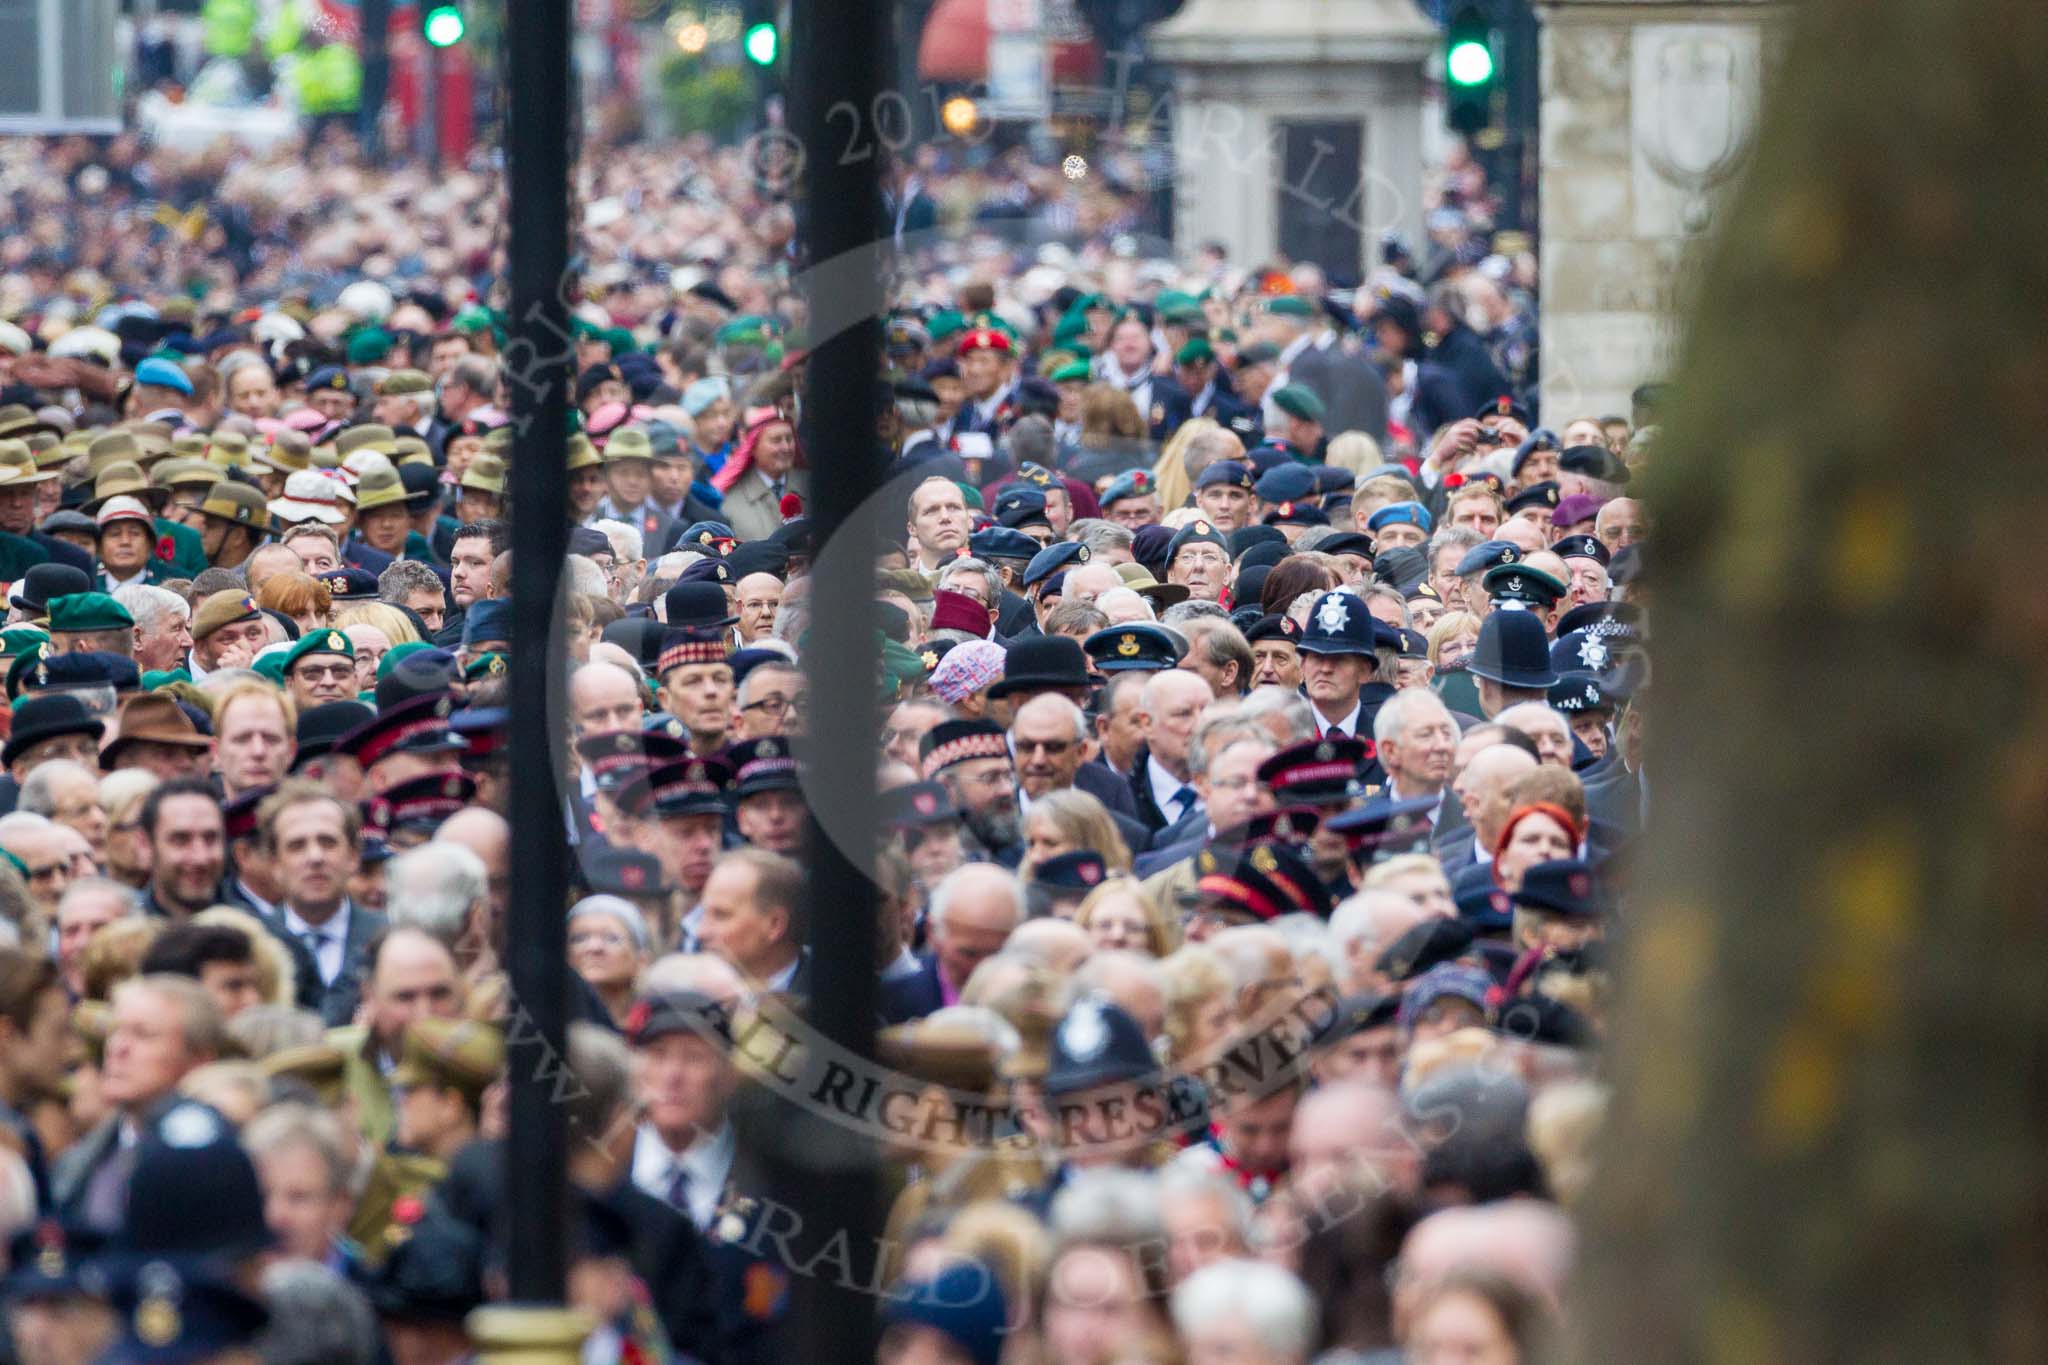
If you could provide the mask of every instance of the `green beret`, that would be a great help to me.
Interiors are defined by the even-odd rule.
[[[52,632],[91,632],[133,628],[134,620],[129,611],[104,592],[90,591],[51,598],[47,605]]]
[[[496,651],[488,651],[471,660],[464,666],[463,677],[466,682],[474,682],[504,673],[507,666],[506,655]]]
[[[183,668],[169,670],[151,670],[142,672],[140,680],[143,691],[151,691],[178,682],[190,683],[192,679],[188,671]]]
[[[1092,378],[1089,363],[1080,359],[1061,366],[1050,374],[1050,381],[1056,384],[1071,382],[1087,383]]]
[[[304,658],[317,654],[339,655],[353,661],[354,655],[352,643],[341,629],[325,628],[310,632],[301,638],[284,657],[283,671],[286,675]]]
[[[1198,306],[1187,306],[1164,310],[1160,314],[1163,324],[1193,327],[1205,327],[1207,322],[1206,316]]]
[[[387,357],[393,346],[393,341],[390,335],[381,328],[370,327],[358,331],[347,341],[346,356],[347,363],[352,366],[364,366],[376,364]]]
[[[968,483],[956,480],[955,485],[961,492],[963,500],[968,507],[975,510],[983,510],[985,506],[985,501],[979,489]]]
[[[613,357],[636,353],[639,349],[631,331],[623,327],[611,327],[600,331],[599,335],[608,343]]]
[[[1189,365],[1201,362],[1214,361],[1214,351],[1206,337],[1194,336],[1183,344],[1175,354],[1174,361],[1176,365]]]
[[[12,657],[33,651],[50,641],[48,633],[30,626],[17,626],[0,632],[0,657]]]
[[[1312,319],[1315,315],[1315,308],[1306,300],[1294,295],[1283,295],[1271,299],[1265,310],[1272,315],[1305,319]]]
[[[1154,299],[1154,308],[1163,315],[1189,310],[1200,311],[1195,297],[1185,291],[1173,290],[1163,290]]]
[[[1321,401],[1310,389],[1298,384],[1288,384],[1276,390],[1270,395],[1274,404],[1284,412],[1298,419],[1320,424],[1327,414]]]
[[[381,681],[401,662],[407,657],[422,650],[433,648],[429,643],[422,641],[410,641],[389,647],[380,661],[377,671],[377,678]]]
[[[770,336],[770,325],[766,319],[752,315],[741,315],[720,326],[714,334],[714,344],[722,345],[760,346],[766,344]]]
[[[286,655],[284,651],[274,650],[257,658],[250,666],[254,672],[281,687],[285,684],[285,665]]]
[[[1069,313],[1061,318],[1055,326],[1051,335],[1051,341],[1054,346],[1066,346],[1076,344],[1086,335],[1087,327],[1085,316],[1074,313]]]
[[[933,344],[967,329],[967,320],[958,310],[944,309],[934,314],[928,325],[928,332]]]
[[[922,681],[926,674],[921,656],[904,645],[877,632],[883,688],[885,693],[894,694],[905,682]]]

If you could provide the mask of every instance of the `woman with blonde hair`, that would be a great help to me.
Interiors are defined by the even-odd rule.
[[[351,606],[336,614],[332,624],[347,633],[350,626],[368,625],[376,628],[384,634],[389,646],[421,642],[422,638],[405,613],[387,603],[377,602],[366,602]]]
[[[1358,476],[1385,463],[1379,444],[1369,435],[1363,431],[1349,430],[1331,437],[1327,444],[1324,463],[1330,467],[1346,469]]]
[[[1180,945],[1179,925],[1157,908],[1134,877],[1113,875],[1083,898],[1075,916],[1075,923],[1088,933],[1096,948],[1130,950],[1161,959]]]
[[[1165,1004],[1165,1033],[1171,1049],[1171,1060],[1178,1065],[1203,1056],[1218,1048],[1235,1026],[1235,984],[1225,962],[1214,950],[1201,944],[1185,943],[1160,962],[1159,973]]]
[[[1162,511],[1169,512],[1182,507],[1192,494],[1194,479],[1201,471],[1188,469],[1187,455],[1205,433],[1223,430],[1212,418],[1196,417],[1182,424],[1166,442],[1153,468],[1153,478]]]
[[[1128,873],[1132,866],[1132,855],[1105,806],[1096,797],[1075,789],[1056,790],[1034,800],[1024,822],[1026,880],[1028,885],[1031,869],[1057,855],[1084,849],[1098,853],[1110,873]]]
[[[1468,611],[1450,611],[1439,617],[1427,632],[1428,656],[1432,667],[1439,673],[1463,667],[1475,647],[1480,628],[1480,621]]]
[[[148,769],[137,767],[117,771],[101,778],[98,791],[99,804],[107,819],[106,858],[108,876],[138,891],[149,883],[151,872],[149,845],[141,825],[140,813],[143,802],[162,779]]]

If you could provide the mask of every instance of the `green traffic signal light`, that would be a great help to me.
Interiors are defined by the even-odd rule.
[[[1492,79],[1495,73],[1495,63],[1489,44],[1472,39],[1466,39],[1453,44],[1447,53],[1446,70],[1449,80],[1455,85],[1473,87],[1484,85]]]
[[[779,34],[774,23],[765,21],[754,24],[745,31],[742,41],[743,50],[750,61],[761,66],[771,66],[776,62],[779,51]]]
[[[441,48],[450,47],[461,41],[466,34],[466,23],[460,8],[455,5],[440,5],[427,12],[423,22],[423,32],[426,40],[430,45]]]

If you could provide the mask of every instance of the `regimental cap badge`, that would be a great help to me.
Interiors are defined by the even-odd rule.
[[[1508,578],[1504,585],[1507,592],[1518,593],[1524,591],[1524,583],[1521,575],[1515,575]]]
[[[927,791],[923,791],[915,794],[912,798],[912,805],[914,810],[923,815],[931,815],[937,810],[937,799],[934,793]]]
[[[921,663],[928,672],[938,665],[940,658],[936,651],[926,650],[921,657]]]
[[[1329,762],[1334,760],[1335,754],[1335,749],[1332,743],[1326,740],[1318,745],[1315,751],[1315,756],[1319,762]]]
[[[189,1149],[206,1146],[218,1141],[222,1133],[222,1126],[211,1110],[201,1105],[188,1103],[176,1106],[165,1115],[158,1125],[158,1135],[165,1144],[174,1148]]]
[[[1519,562],[1521,558],[1520,548],[1509,543],[1500,553],[1499,562],[1503,564],[1511,564]]]
[[[1203,520],[1197,519],[1193,524],[1193,528],[1196,534],[1201,535],[1208,535],[1213,534],[1213,528],[1211,524]]]
[[[1074,1005],[1060,1027],[1059,1042],[1064,1051],[1076,1061],[1087,1062],[1098,1057],[1108,1042],[1108,1030],[1099,1002],[1087,998]]]
[[[167,1264],[157,1261],[144,1265],[139,1276],[140,1292],[132,1323],[136,1339],[149,1348],[161,1349],[175,1341],[184,1330],[179,1308],[182,1286],[176,1272]]]
[[[1124,633],[1119,639],[1116,649],[1118,656],[1126,658],[1135,657],[1141,652],[1139,643],[1134,633]]]
[[[1278,870],[1277,859],[1269,847],[1261,846],[1254,849],[1251,859],[1252,867],[1262,874],[1270,874]]]

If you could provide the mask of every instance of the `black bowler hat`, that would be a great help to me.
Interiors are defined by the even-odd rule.
[[[657,668],[667,631],[667,626],[651,617],[627,617],[612,622],[603,629],[602,639],[626,650],[634,659],[643,672],[651,673]]]
[[[1558,680],[1550,659],[1550,645],[1541,620],[1528,611],[1495,611],[1486,617],[1468,666],[1469,673],[1509,688],[1546,690]]]
[[[326,755],[342,736],[373,719],[376,713],[368,704],[353,700],[341,700],[314,706],[299,713],[296,726],[296,753],[292,767],[294,771],[305,763]]]
[[[1025,637],[1011,646],[1007,653],[1003,678],[988,689],[990,698],[1000,698],[1020,691],[1093,687],[1096,681],[1089,673],[1087,656],[1079,642],[1064,636]]]
[[[679,583],[668,590],[664,598],[668,627],[673,628],[707,628],[727,626],[736,622],[737,617],[730,613],[725,590],[715,582]]]
[[[9,765],[30,747],[45,740],[72,734],[87,735],[97,739],[104,733],[104,724],[90,713],[77,695],[68,692],[56,691],[33,695],[14,706],[12,731],[0,751],[0,765]]]
[[[9,599],[9,605],[34,617],[41,617],[47,613],[47,604],[52,598],[91,591],[94,586],[85,572],[71,565],[51,562],[30,566]]]
[[[1549,914],[1578,919],[1597,918],[1603,913],[1596,876],[1588,864],[1580,859],[1558,859],[1538,863],[1525,870],[1519,889],[1510,894],[1515,905]]]

